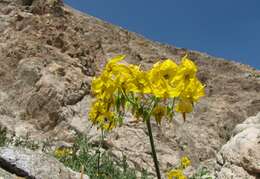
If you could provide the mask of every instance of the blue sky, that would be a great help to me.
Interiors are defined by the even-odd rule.
[[[211,55],[248,64],[260,70],[260,0],[160,0],[71,0],[65,0],[65,3],[79,10],[134,32],[136,32],[150,39],[180,47],[191,49],[207,53]]]

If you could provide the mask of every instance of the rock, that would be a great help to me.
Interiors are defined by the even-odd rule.
[[[256,117],[250,117],[241,124],[237,125],[234,131],[234,136],[223,146],[218,154],[217,162],[221,166],[217,176],[220,178],[243,178],[247,177],[249,178],[253,178],[260,175],[260,126],[259,128],[260,122],[260,112]]]
[[[256,179],[256,177],[251,175],[241,167],[240,167],[236,165],[230,165],[226,167],[223,167],[221,170],[218,174],[217,178],[220,179]]]
[[[35,85],[36,82],[40,79],[41,75],[41,71],[44,65],[44,63],[41,58],[29,58],[25,59],[22,59],[19,63],[17,68],[18,72],[17,80],[21,80],[21,82],[23,82],[31,86]]]
[[[232,134],[233,136],[244,131],[245,130],[249,128],[255,128],[260,130],[260,114],[259,112],[256,116],[252,116],[248,118],[242,123],[237,125],[233,131]]]
[[[17,176],[14,175],[6,171],[1,168],[0,169],[0,179],[17,179]]]
[[[62,11],[63,1],[61,0],[15,0],[23,6],[25,6],[30,7],[30,8],[33,13],[43,15],[41,14],[51,13],[57,15],[55,16],[59,16],[63,15],[63,9]]]
[[[45,154],[39,153],[26,149],[14,148],[13,146],[12,148],[8,147],[2,147],[4,148],[0,148],[0,167],[12,173],[14,173],[18,176],[22,177],[40,179],[79,179],[80,174],[72,171],[66,167],[54,158]],[[84,179],[88,179],[88,177],[84,175]]]

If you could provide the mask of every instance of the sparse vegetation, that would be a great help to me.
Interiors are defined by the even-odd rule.
[[[167,178],[170,179],[187,179],[187,177],[184,173],[184,170],[191,165],[191,162],[189,158],[185,156],[186,157],[182,157],[180,163],[181,164],[174,169],[170,170],[167,174]]]
[[[25,138],[19,137],[15,137],[17,138],[11,139],[11,141],[10,141],[12,145],[17,146],[24,147],[22,148],[27,148],[32,150],[36,150],[40,148],[38,147],[40,147],[38,142],[31,140],[27,137]]]
[[[167,173],[167,178],[170,179],[212,179],[214,178],[210,175],[210,171],[205,167],[202,167],[198,169],[194,175],[190,177],[186,176],[184,170],[191,165],[191,161],[190,160],[188,157],[182,157],[180,162],[179,166],[178,166],[171,170]]]
[[[133,169],[128,166],[125,156],[122,161],[115,161],[110,157],[106,151],[100,152],[100,148],[93,145],[89,144],[87,138],[82,136],[78,136],[72,148],[68,148],[64,147],[55,150],[54,154],[56,158],[66,166],[76,171],[81,171],[84,167],[84,173],[92,178],[103,179],[111,178],[116,179],[133,179],[137,178],[137,172]],[[13,146],[31,149],[32,150],[36,150],[40,147],[38,142],[31,140],[27,137],[24,138],[20,137],[8,136],[6,128],[0,128],[0,147],[12,145]],[[141,179],[148,179],[148,173],[144,170],[141,174]]]
[[[1,128],[0,126],[0,147],[11,145],[18,147],[29,148],[27,149],[35,150],[39,149],[40,146],[39,146],[38,142],[31,140],[27,137],[23,138],[21,137],[9,136],[8,137],[6,128]]]
[[[124,157],[122,161],[116,161],[111,158],[106,151],[102,151],[98,148],[89,144],[87,138],[82,136],[79,136],[74,143],[73,147],[69,148],[57,148],[54,154],[65,166],[69,167],[74,170],[80,172],[84,168],[84,173],[88,175],[90,178],[105,179],[111,178],[116,179],[133,179],[137,178],[137,172],[129,167],[126,161],[126,157]],[[148,177],[147,172],[143,171],[142,174],[141,179],[147,179]]]
[[[7,132],[5,128],[0,127],[0,147],[5,146],[8,140],[7,136]]]

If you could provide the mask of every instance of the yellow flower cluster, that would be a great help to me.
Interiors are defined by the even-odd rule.
[[[182,157],[181,160],[181,168],[185,169],[186,168],[191,165],[191,163],[190,159],[186,156],[184,157]]]
[[[95,95],[96,99],[92,105],[89,115],[89,120],[100,128],[107,130],[110,130],[117,126],[120,121],[120,116],[122,109],[125,109],[126,102],[130,102],[133,107],[136,114],[141,114],[145,112],[145,107],[150,104],[148,99],[156,99],[156,103],[152,108],[151,114],[155,117],[157,123],[160,123],[162,117],[172,113],[174,111],[183,113],[183,114],[191,112],[193,109],[193,103],[198,101],[204,94],[204,87],[196,77],[197,67],[187,56],[183,57],[179,66],[170,59],[168,59],[155,63],[149,71],[144,71],[140,69],[140,66],[118,63],[126,57],[123,55],[110,59],[101,74],[92,81],[92,93]],[[170,99],[173,99],[171,103],[169,102],[165,105],[160,104]]]
[[[64,147],[58,147],[60,148],[56,148],[54,152],[54,155],[58,158],[60,158],[68,156],[72,154],[73,152],[74,151],[70,148]]]
[[[182,157],[181,160],[181,165],[176,169],[174,169],[167,173],[167,178],[170,179],[187,179],[187,178],[184,174],[183,170],[187,168],[187,167],[191,165],[191,162],[189,158],[187,157]]]
[[[172,170],[167,174],[167,178],[170,179],[187,179],[187,178],[184,174],[182,169],[175,169],[173,170]]]

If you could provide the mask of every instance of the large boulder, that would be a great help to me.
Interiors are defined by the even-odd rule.
[[[1,168],[17,175],[17,176],[29,178],[42,179],[80,179],[80,174],[73,171],[67,168],[57,160],[51,156],[26,149],[17,148],[11,147],[4,147],[0,149],[0,168]],[[88,179],[88,177],[84,175],[84,179]],[[5,171],[6,175],[9,173]],[[1,177],[1,172],[0,175]]]
[[[251,178],[260,177],[260,112],[257,116],[248,118],[245,122],[236,126],[234,130],[233,136],[228,143],[225,144],[220,151],[217,158],[219,172],[217,174],[219,179],[236,178]]]

